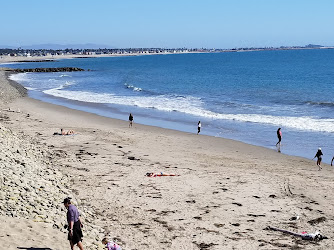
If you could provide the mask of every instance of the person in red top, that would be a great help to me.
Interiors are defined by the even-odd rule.
[[[77,207],[71,204],[70,198],[65,198],[63,202],[65,207],[66,207],[67,211],[68,231],[69,229],[68,238],[69,242],[70,240],[71,250],[75,249],[74,248],[75,243],[80,249],[81,250],[83,250],[82,238],[83,236],[81,228],[82,226],[80,219],[79,214]]]
[[[278,128],[277,132],[278,142],[277,141],[276,146],[279,145],[280,147],[282,136],[281,128]]]

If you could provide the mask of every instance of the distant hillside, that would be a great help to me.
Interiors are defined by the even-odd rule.
[[[324,46],[322,45],[309,44],[304,47],[308,48],[320,48]]]
[[[17,47],[13,46],[4,45],[0,45],[0,49],[17,49]]]

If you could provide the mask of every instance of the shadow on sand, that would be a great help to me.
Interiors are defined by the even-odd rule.
[[[25,247],[17,247],[17,249],[33,250],[53,250],[50,248],[39,248],[31,247],[29,248]]]

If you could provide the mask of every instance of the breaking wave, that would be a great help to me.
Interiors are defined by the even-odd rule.
[[[135,106],[142,108],[153,109],[169,112],[180,112],[195,116],[213,119],[233,120],[233,121],[254,123],[288,127],[295,130],[334,133],[334,119],[318,119],[313,117],[277,116],[257,114],[227,114],[217,113],[203,108],[203,104],[200,98],[188,96],[165,95],[142,97],[136,97],[120,96],[113,94],[88,92],[82,91],[71,91],[63,90],[64,86],[43,91],[46,94],[67,99],[85,102],[96,103],[113,104]]]
[[[130,84],[125,83],[124,86],[129,89],[132,89],[134,91],[138,91],[138,92],[142,91],[142,89],[138,87],[134,86]]]
[[[305,103],[308,105],[318,106],[327,107],[334,107],[334,103],[332,102],[317,102],[309,101]]]

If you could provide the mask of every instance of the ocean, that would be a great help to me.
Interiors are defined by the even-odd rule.
[[[276,131],[281,126],[282,138],[281,153],[305,157],[312,160],[319,146],[323,149],[323,161],[329,164],[334,154],[334,50],[326,49],[315,49],[313,50],[287,50],[186,54],[178,54],[68,59],[51,62],[34,62],[7,64],[6,67],[23,68],[48,67],[80,67],[90,71],[78,72],[44,73],[25,73],[12,75],[11,79],[18,82],[27,88],[30,97],[44,101],[98,114],[104,116],[127,120],[130,112],[134,115],[134,122],[193,133],[197,133],[197,124],[200,120],[202,124],[201,134],[232,139],[272,149],[278,150],[275,145],[277,141]]]

